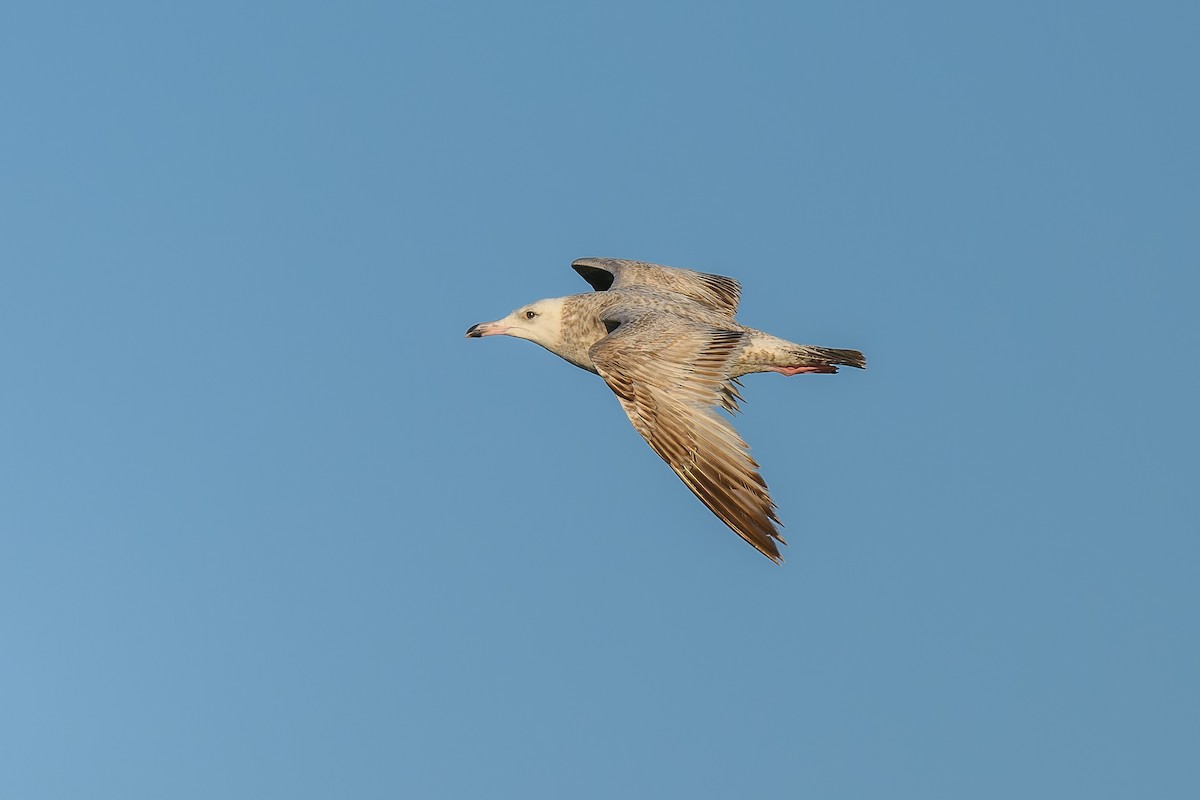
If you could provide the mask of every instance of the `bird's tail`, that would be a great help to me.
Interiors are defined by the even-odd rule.
[[[813,346],[797,346],[794,350],[801,360],[797,365],[828,366],[849,366],[862,369],[866,369],[866,358],[860,351],[848,349],[829,348]]]
[[[748,329],[748,341],[732,366],[729,377],[737,377],[748,373],[772,371],[788,375],[807,373],[836,373],[838,366],[849,366],[862,369],[866,367],[866,360],[863,354],[857,350],[830,348],[799,344],[778,338],[757,330]]]

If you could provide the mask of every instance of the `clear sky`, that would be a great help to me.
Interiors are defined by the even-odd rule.
[[[1193,3],[43,3],[8,4],[0,21],[0,793],[11,798],[742,798],[1192,798],[1200,796],[1200,520],[1196,501],[1200,254],[1200,14]],[[864,350],[871,369],[830,376],[750,376],[738,426],[765,471],[791,543],[779,568],[748,547],[701,506],[634,432],[604,382],[523,341],[463,339],[465,329],[533,299],[585,291],[568,263],[581,255],[637,258],[731,275],[744,284],[741,321],[796,341]]]

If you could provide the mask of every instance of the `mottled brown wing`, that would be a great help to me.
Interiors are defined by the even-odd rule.
[[[716,407],[735,405],[729,391],[736,391],[727,378],[728,363],[742,345],[743,331],[714,328],[673,317],[619,312],[606,321],[612,332],[593,346],[589,353],[599,373],[618,397],[634,427],[689,488],[719,519],[774,562],[782,561],[776,542],[785,543],[775,526],[779,522],[766,485],[743,440]]]
[[[629,260],[605,258],[582,258],[574,261],[572,266],[597,291],[641,286],[674,292],[706,305],[731,317],[736,313],[740,296],[740,285],[736,280],[723,276],[707,274],[685,269]]]

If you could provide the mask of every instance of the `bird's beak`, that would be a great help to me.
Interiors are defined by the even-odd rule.
[[[486,336],[506,334],[509,329],[509,326],[501,324],[500,321],[495,321],[476,324],[470,327],[465,334],[467,338],[478,338]]]

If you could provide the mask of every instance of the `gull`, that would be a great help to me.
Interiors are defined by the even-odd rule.
[[[786,544],[779,532],[776,507],[748,447],[719,408],[731,414],[739,411],[739,376],[759,372],[776,372],[784,375],[836,373],[838,365],[866,368],[865,356],[860,351],[800,345],[739,324],[735,319],[741,285],[731,278],[645,262],[608,258],[581,258],[571,265],[591,286],[594,292],[540,300],[521,306],[502,319],[473,325],[465,332],[468,338],[503,335],[530,340],[578,367],[600,375],[616,395],[634,428],[708,509],[748,543],[777,564],[782,561],[776,542]]]

